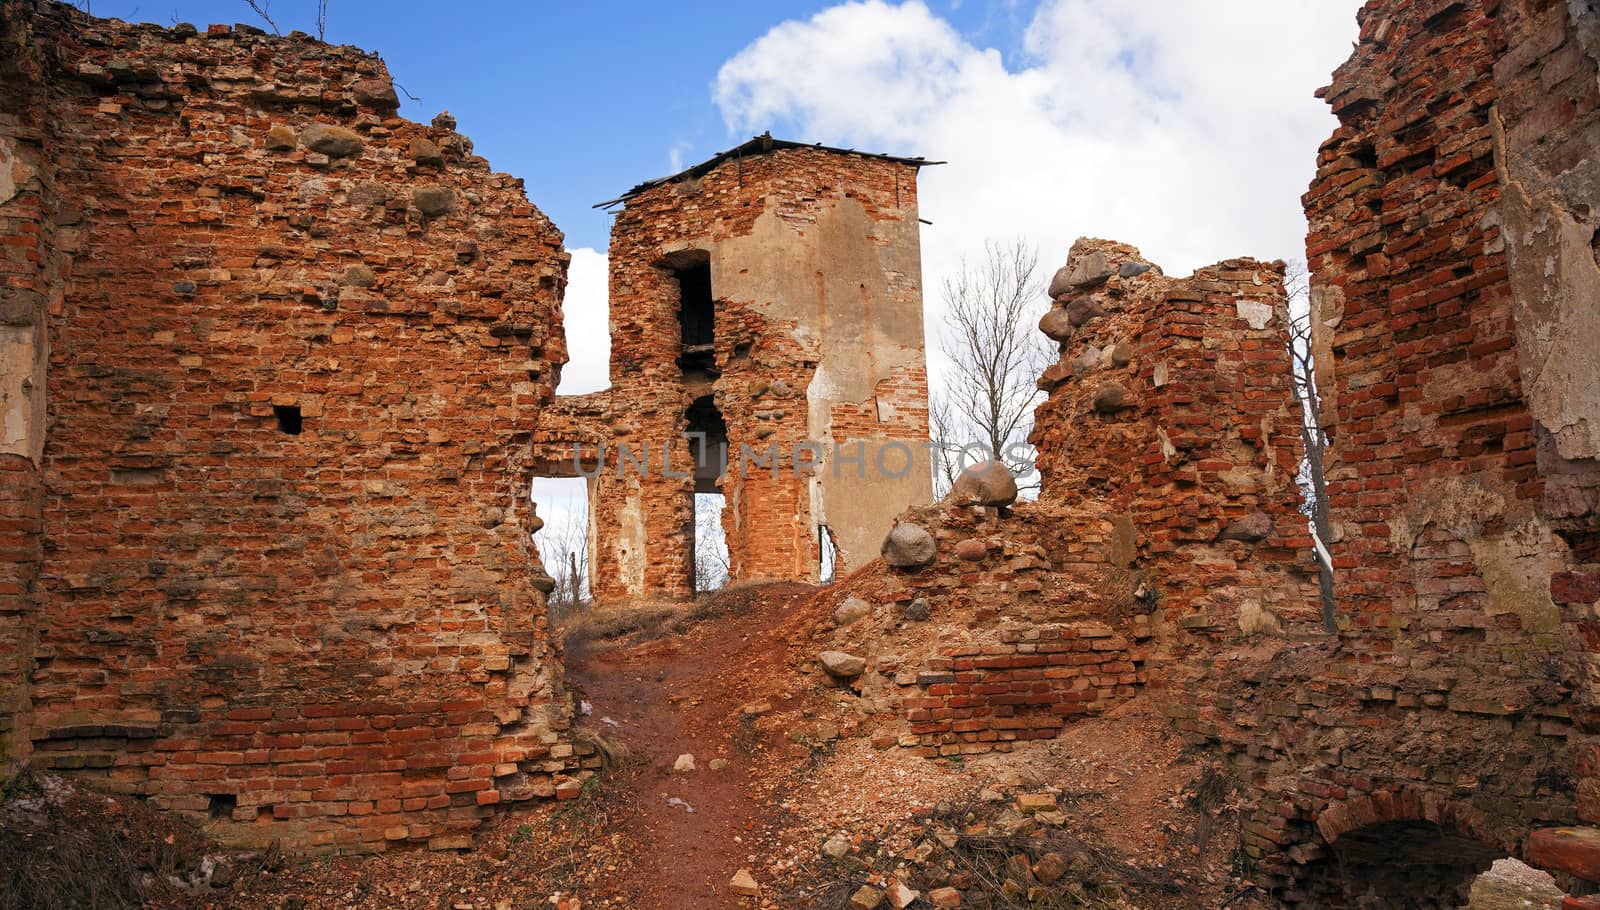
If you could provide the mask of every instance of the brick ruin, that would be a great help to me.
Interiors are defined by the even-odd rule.
[[[1044,488],[1039,502],[998,510],[947,503],[902,517],[931,531],[939,550],[926,567],[882,568],[847,591],[878,601],[875,630],[825,629],[835,647],[857,647],[890,669],[850,683],[901,714],[901,744],[947,753],[986,750],[1055,724],[990,723],[989,717],[1056,716],[1102,708],[1125,693],[1103,673],[1077,688],[1038,684],[992,688],[975,661],[949,679],[933,675],[970,652],[960,640],[914,634],[915,617],[891,606],[926,591],[920,609],[977,641],[990,666],[1018,667],[1016,641],[1051,641],[1050,629],[1085,620],[1104,622],[1128,645],[1135,678],[1195,744],[1222,750],[1245,783],[1249,806],[1243,848],[1256,878],[1287,904],[1312,907],[1459,907],[1475,874],[1508,853],[1567,875],[1579,894],[1599,887],[1600,813],[1600,714],[1595,711],[1600,588],[1599,269],[1592,200],[1600,183],[1600,11],[1585,3],[1373,0],[1360,12],[1360,43],[1323,92],[1341,125],[1319,151],[1317,178],[1305,197],[1316,361],[1326,427],[1338,633],[1323,632],[1306,520],[1295,514],[1294,476],[1302,453],[1288,373],[1280,266],[1230,260],[1174,283],[1124,245],[1081,240],[1051,289],[1058,303],[1040,326],[1063,350],[1040,383],[1051,395],[1035,415]]]
[[[446,115],[427,126],[396,117],[396,94],[378,57],[298,36],[276,39],[248,27],[165,28],[92,19],[62,4],[9,0],[0,6],[0,288],[3,442],[0,446],[0,732],[4,751],[217,822],[229,841],[353,851],[400,843],[458,846],[495,805],[575,790],[581,762],[564,735],[568,715],[541,597],[527,583],[537,564],[527,531],[531,432],[564,357],[559,308],[568,258],[559,232],[526,198],[520,180],[492,172]]]
[[[557,398],[565,260],[558,231],[442,117],[429,127],[402,120],[377,58],[301,38],[108,23],[35,0],[6,0],[0,131],[0,723],[7,751],[221,823],[233,840],[357,851],[410,842],[455,847],[495,806],[574,790],[588,760],[567,740],[559,657],[547,631],[525,489],[531,476],[591,473],[595,592],[604,597],[691,593],[692,494],[719,486],[711,471],[644,477],[572,462],[572,443],[666,442],[674,467],[694,461],[686,430],[794,458],[795,442],[920,443],[927,433],[914,178],[920,162],[758,139],[682,174],[631,190],[613,229],[611,390]],[[895,726],[881,744],[946,755],[1007,748],[1144,693],[1197,745],[1224,753],[1246,787],[1246,861],[1286,904],[1313,907],[1449,906],[1475,872],[1507,853],[1590,882],[1600,880],[1600,627],[1600,310],[1593,203],[1600,167],[1600,13],[1579,0],[1371,0],[1354,54],[1323,92],[1339,119],[1305,199],[1317,362],[1327,428],[1338,633],[1323,631],[1310,539],[1294,483],[1300,460],[1281,265],[1239,258],[1173,278],[1121,243],[1080,240],[1053,284],[1042,330],[1060,345],[1034,429],[1045,486],[1038,501],[1007,507],[925,502],[926,489],[865,490],[819,466],[720,475],[735,578],[815,578],[826,532],[854,574],[822,595],[837,611],[817,639],[862,665],[835,678]],[[868,558],[896,512],[928,533],[928,559],[894,568]]]
[[[938,553],[924,564],[859,575],[842,592],[879,605],[870,617],[830,631],[831,646],[867,658],[867,672],[853,683],[863,696],[906,717],[899,743],[931,755],[971,754],[1057,734],[1070,719],[1099,712],[1143,689],[1154,670],[1193,653],[1211,653],[1268,634],[1301,634],[1320,627],[1308,533],[1298,509],[1299,417],[1286,364],[1287,308],[1280,265],[1233,259],[1182,278],[1167,277],[1129,245],[1080,239],[1050,287],[1057,301],[1040,323],[1061,356],[1038,380],[1048,397],[1037,411],[1034,435],[1044,487],[1038,500],[1004,508],[963,505],[956,498],[903,515],[901,521],[929,529]],[[938,631],[938,647],[928,647],[929,629]]]
[[[558,399],[540,415],[536,451],[542,471],[552,476],[588,476],[593,592],[600,599],[694,594],[694,493],[723,493],[730,580],[819,579],[824,545],[832,548],[840,573],[874,557],[881,527],[897,512],[930,498],[927,384],[923,345],[917,170],[928,162],[774,140],[763,135],[674,176],[639,185],[620,198],[610,246],[611,389]]]
[[[1261,784],[1265,799],[1248,835],[1291,895],[1310,905],[1326,900],[1331,878],[1366,868],[1374,901],[1457,887],[1463,867],[1485,864],[1484,850],[1585,874],[1530,846],[1531,830],[1600,818],[1600,762],[1596,762],[1594,606],[1600,597],[1600,470],[1595,257],[1589,205],[1600,169],[1594,136],[1600,120],[1599,12],[1584,3],[1382,1],[1361,10],[1359,45],[1324,93],[1341,125],[1319,151],[1317,177],[1305,199],[1317,353],[1332,444],[1329,480],[1341,627],[1338,643],[1286,652],[1264,678],[1191,721],[1196,730],[1222,741]],[[1439,875],[1393,872],[1413,859]],[[1443,848],[1456,862],[1428,866]]]

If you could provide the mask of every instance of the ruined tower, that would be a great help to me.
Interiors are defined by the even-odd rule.
[[[841,571],[870,560],[892,515],[930,497],[926,371],[923,342],[916,176],[926,161],[786,142],[763,135],[678,174],[639,185],[621,196],[610,248],[611,389],[601,393],[557,398],[557,406],[541,413],[537,439],[542,469],[552,476],[590,475],[593,588],[598,597],[690,594],[694,589],[694,493],[723,493],[730,579],[818,579],[830,548]]]

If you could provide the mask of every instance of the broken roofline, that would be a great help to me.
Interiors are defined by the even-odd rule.
[[[716,155],[707,160],[672,175],[643,182],[635,186],[617,198],[595,204],[593,208],[606,208],[627,200],[646,190],[660,185],[698,177],[708,172],[724,161],[749,155],[763,154],[779,149],[813,149],[828,152],[896,162],[918,167],[938,165],[947,163],[943,161],[931,161],[921,157],[906,157],[827,146],[820,143],[809,144],[773,138],[768,131],[740,145]]]

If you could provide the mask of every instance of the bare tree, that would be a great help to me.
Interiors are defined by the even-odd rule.
[[[948,394],[930,388],[929,405],[929,427],[930,431],[934,495],[935,500],[942,499],[950,490],[959,471],[962,445],[956,426],[956,420]]]
[[[270,12],[271,0],[243,0],[253,12],[266,23],[275,35],[281,36],[282,32]],[[318,40],[326,41],[327,14],[329,0],[315,0],[315,20],[314,25]]]
[[[1291,261],[1286,271],[1285,286],[1290,311],[1288,352],[1290,356],[1297,404],[1301,407],[1301,430],[1305,455],[1297,480],[1302,492],[1302,510],[1310,521],[1319,576],[1319,589],[1324,630],[1332,635],[1338,631],[1333,569],[1327,545],[1331,538],[1325,465],[1328,437],[1321,424],[1321,401],[1316,382],[1312,341],[1312,318],[1308,271],[1304,261]]]
[[[694,580],[696,592],[706,592],[724,587],[728,580],[730,569],[722,517],[725,500],[722,494],[696,494],[694,498],[695,541],[694,554]]]
[[[556,585],[546,600],[556,614],[565,614],[582,607],[589,600],[589,519],[587,502],[577,497],[570,497],[563,505],[552,509],[545,528],[535,537],[541,561]]]
[[[982,258],[975,262],[963,261],[961,272],[944,280],[946,347],[954,368],[948,380],[948,402],[953,415],[963,426],[949,429],[969,431],[993,456],[1007,461],[1019,475],[1031,471],[1031,458],[1008,457],[1007,447],[1025,447],[1034,409],[1041,395],[1035,381],[1052,353],[1045,337],[1036,330],[1037,306],[1043,296],[1036,249],[1017,239],[1006,243],[987,241]]]

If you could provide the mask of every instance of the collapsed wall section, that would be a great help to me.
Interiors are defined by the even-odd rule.
[[[428,127],[401,119],[388,73],[376,56],[295,36],[277,40],[252,29],[135,26],[87,17],[63,5],[28,0],[4,5],[9,47],[45,63],[24,75],[32,125],[54,143],[23,142],[49,169],[0,206],[8,236],[38,212],[54,231],[58,274],[46,279],[5,268],[7,314],[20,293],[48,298],[48,435],[31,455],[43,488],[42,553],[32,592],[38,634],[6,694],[32,703],[17,719],[36,761],[216,822],[218,835],[234,842],[367,851],[400,841],[455,848],[496,804],[576,789],[580,759],[563,735],[568,715],[531,556],[527,506],[531,428],[553,392],[566,261],[560,233],[528,202],[520,180],[492,172],[445,114]]]
[[[1083,238],[1050,285],[1054,302],[1040,323],[1061,354],[1038,381],[1048,398],[1037,409],[1033,435],[1043,486],[1037,501],[1016,503],[1016,484],[970,468],[940,505],[904,513],[883,543],[884,562],[847,580],[829,600],[837,606],[833,623],[818,634],[822,671],[856,691],[874,711],[893,711],[903,719],[894,741],[932,756],[1003,749],[1020,740],[1053,737],[1074,720],[1104,711],[1149,685],[1186,693],[1222,649],[1321,629],[1310,543],[1295,484],[1301,456],[1299,408],[1293,397],[1282,264],[1233,259],[1180,279],[1168,277],[1127,245]]]
[[[1065,564],[1151,615],[1150,628],[1172,656],[1265,634],[1303,634],[1318,627],[1310,543],[1296,482],[1303,451],[1288,350],[1288,314],[1280,264],[1234,259],[1198,270],[1189,278],[1169,278],[1127,245],[1082,239],[1051,283],[1054,306],[1041,320],[1041,330],[1058,344],[1061,356],[1038,381],[1049,396],[1037,409],[1033,434],[1043,485],[1040,500],[1062,510]]]

